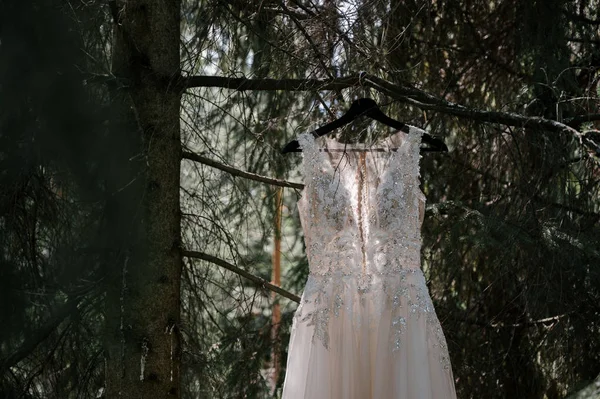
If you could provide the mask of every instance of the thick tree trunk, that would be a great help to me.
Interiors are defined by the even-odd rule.
[[[137,162],[139,166],[135,184],[142,182],[135,215],[124,215],[134,222],[126,228],[131,232],[122,257],[109,271],[107,295],[106,372],[106,398],[180,398],[180,341],[178,327],[180,319],[180,278],[181,272],[179,186],[181,150],[179,121],[180,95],[177,86],[180,62],[179,50],[180,2],[175,0],[121,0],[110,2],[114,20],[113,74],[128,81],[127,87],[121,88],[116,97],[125,99],[129,110],[125,118],[130,129],[122,134],[141,135],[139,154],[130,162]]]

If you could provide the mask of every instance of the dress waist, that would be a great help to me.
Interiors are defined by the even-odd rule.
[[[310,273],[314,275],[337,274],[344,276],[359,274],[392,275],[400,272],[405,269],[420,269],[420,256],[421,242],[420,238],[408,239],[389,235],[372,238],[364,243],[348,235],[336,237],[327,243],[311,243],[307,249]]]

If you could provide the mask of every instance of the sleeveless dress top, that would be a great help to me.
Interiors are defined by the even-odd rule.
[[[421,229],[425,198],[419,187],[419,150],[423,130],[411,126],[408,134],[400,131],[376,143],[377,150],[368,151],[370,146],[365,144],[343,144],[329,138],[316,138],[309,132],[297,137],[303,152],[302,165],[305,177],[305,187],[298,205],[304,236],[310,271],[307,283],[293,321],[283,393],[283,399],[455,399],[456,395],[446,342],[432,303],[420,265]]]

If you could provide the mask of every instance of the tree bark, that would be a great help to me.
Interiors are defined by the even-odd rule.
[[[106,398],[180,398],[180,361],[181,355],[179,329],[180,317],[180,280],[182,264],[180,244],[181,233],[179,199],[181,150],[179,116],[181,95],[175,84],[180,76],[180,2],[176,0],[119,0],[109,2],[114,20],[113,58],[112,65],[114,75],[131,83],[114,97],[122,99],[128,109],[124,116],[130,129],[119,133],[138,136],[139,150],[136,156],[128,160],[138,164],[133,186],[138,186],[137,206],[133,209],[130,202],[127,208],[136,215],[122,215],[123,211],[116,211],[131,222],[125,228],[131,233],[122,242],[121,255],[108,272],[106,310]]]

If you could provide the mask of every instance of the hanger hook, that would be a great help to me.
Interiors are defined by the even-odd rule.
[[[363,83],[363,79],[366,77],[367,73],[364,71],[360,71],[358,77],[358,82],[361,87],[364,87]]]

